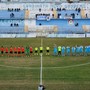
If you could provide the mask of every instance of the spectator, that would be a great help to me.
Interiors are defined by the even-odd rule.
[[[12,27],[13,26],[12,22],[10,26]]]
[[[10,18],[14,18],[14,13],[11,13],[10,16]]]
[[[41,12],[41,8],[40,7],[39,12]]]

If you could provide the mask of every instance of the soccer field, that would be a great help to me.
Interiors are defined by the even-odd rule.
[[[46,89],[47,90],[90,90],[90,56],[64,56],[66,57],[53,56],[53,48],[54,44],[59,45],[70,46],[81,45],[85,46],[86,45],[90,45],[90,40],[89,38],[75,39],[66,39],[60,38],[62,39],[56,38],[43,38],[43,47],[49,46],[51,50],[50,52],[50,56],[46,56],[44,52],[43,57],[43,84],[45,85]],[[38,89],[40,73],[40,56],[34,56],[34,55],[30,57],[0,57],[0,90],[36,90]],[[34,48],[35,46],[40,47],[41,41],[41,39],[39,38],[29,38],[31,39],[25,38],[27,39],[19,38],[20,39],[14,38],[16,39],[0,39],[0,45],[5,47],[16,46],[21,46],[23,45],[24,47],[28,46],[28,45],[33,47]]]

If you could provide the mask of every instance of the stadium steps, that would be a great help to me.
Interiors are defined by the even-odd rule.
[[[90,32],[90,25],[83,25],[82,27],[85,32]]]
[[[82,8],[81,13],[82,18],[86,18],[86,14],[84,8],[83,10]]]

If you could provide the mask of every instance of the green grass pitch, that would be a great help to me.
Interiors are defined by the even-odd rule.
[[[43,57],[43,84],[45,85],[46,89],[47,90],[90,90],[90,56],[68,56],[62,57],[56,56],[56,57],[52,55],[53,53],[53,48],[54,44],[59,45],[70,46],[81,45],[85,46],[86,45],[90,45],[90,38],[71,39],[57,38],[43,38],[43,47],[49,46],[51,51],[50,54],[50,56],[46,56],[44,52]],[[36,90],[38,89],[40,73],[40,56],[34,56],[34,55],[31,57],[0,57],[0,90]],[[20,39],[14,38],[16,39],[0,39],[0,46],[8,47],[13,46],[13,47],[16,46],[33,46],[33,49],[35,46],[40,47],[41,41],[41,39],[39,38],[19,38]],[[59,68],[56,68],[57,67]]]

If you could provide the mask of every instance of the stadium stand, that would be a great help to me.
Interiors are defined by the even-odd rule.
[[[38,2],[54,2],[52,3],[57,2],[61,2],[59,3],[65,2],[66,4],[66,2],[70,3],[81,2],[88,2],[90,0],[52,0],[54,1],[50,0],[0,0],[0,2],[31,2],[29,3]]]
[[[0,19],[24,19],[25,15],[25,11],[24,10],[22,11],[13,11],[7,10],[9,11],[4,10],[0,10]]]
[[[32,3],[27,3],[27,0],[8,0],[9,3],[5,3],[6,0],[1,0],[0,7],[0,34],[31,34],[36,33],[35,37],[36,36],[38,36],[42,35],[41,32],[43,33],[43,36],[48,36],[50,34],[83,34],[90,33],[90,14],[90,4],[88,3],[80,3],[84,1],[80,0],[54,0],[52,3],[51,0],[32,0],[28,0]],[[63,2],[71,2],[69,3],[61,3]],[[81,2],[79,3],[71,3],[73,2]],[[55,2],[61,2],[59,3],[53,3]],[[43,2],[48,2],[46,3],[41,3]],[[21,2],[22,3],[19,3],[17,2]],[[25,1],[26,3],[23,2]],[[39,3],[36,3],[37,2]]]

